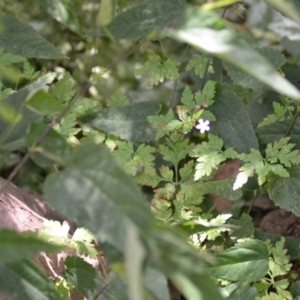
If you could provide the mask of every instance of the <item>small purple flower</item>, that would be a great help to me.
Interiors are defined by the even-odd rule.
[[[199,133],[203,133],[201,134],[205,133],[205,132],[210,130],[210,125],[209,127],[210,122],[207,120],[204,121],[203,119],[200,119],[199,118],[198,123],[200,123],[195,126],[197,130],[198,129],[201,132]]]

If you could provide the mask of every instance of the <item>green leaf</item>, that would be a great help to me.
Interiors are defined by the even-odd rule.
[[[144,282],[145,286],[150,293],[158,300],[170,300],[169,290],[167,278],[159,271],[158,270],[151,267],[147,267],[145,271],[144,279],[145,283]]]
[[[300,298],[300,281],[295,281],[297,282],[293,282],[291,285],[290,290],[292,296],[294,300],[299,300]]]
[[[67,27],[67,28],[80,35],[82,35],[82,31],[78,20],[76,14],[74,7],[75,8],[71,0],[32,0],[43,9],[47,11],[53,18]]]
[[[66,247],[57,246],[43,241],[43,240],[35,238],[26,238],[17,233],[11,231],[5,230],[0,230],[0,261],[2,264],[6,262],[16,261],[35,254],[42,251],[49,252],[58,252],[64,249]]]
[[[285,237],[285,241],[284,248],[287,249],[287,253],[289,256],[291,260],[298,259],[300,256],[300,240],[296,238],[290,237],[286,236],[288,237]],[[271,241],[272,246],[273,245],[281,239],[281,236],[267,232],[263,232],[263,231],[259,229],[255,229],[255,238],[264,241]]]
[[[66,59],[67,57],[54,47],[51,43],[44,39],[33,30],[32,27],[19,21],[12,15],[4,15],[0,15],[0,22],[2,29],[0,33],[0,46],[6,51],[15,55],[18,55],[29,58],[48,59]]]
[[[117,38],[123,39],[130,38],[140,38],[144,37],[149,34],[152,30],[166,26],[172,21],[180,16],[183,11],[185,5],[185,1],[181,0],[152,0],[145,3],[137,5],[134,7],[126,11],[121,13],[115,17],[113,24],[110,29],[113,35]]]
[[[191,152],[190,157],[197,157],[196,171],[195,173],[194,180],[198,180],[206,175],[209,176],[215,168],[216,169],[219,165],[219,164],[223,162],[229,158],[233,158],[238,154],[231,148],[224,151],[222,150],[223,146],[223,140],[214,135],[210,134],[208,136],[208,142],[204,142],[194,148]]]
[[[249,116],[244,105],[235,92],[233,91],[231,86],[217,84],[217,91],[214,104],[210,107],[210,111],[215,115],[217,122],[211,124],[211,132],[218,135],[224,142],[225,148],[231,148],[240,153],[249,153],[251,148],[258,149],[258,142]]]
[[[298,150],[291,151],[293,147],[294,148],[295,144],[289,143],[290,137],[286,137],[281,139],[277,142],[274,142],[274,144],[268,144],[266,150],[266,155],[267,159],[271,164],[275,164],[278,161],[283,165],[286,167],[290,167],[293,165],[299,164],[300,163],[300,159]]]
[[[58,82],[51,86],[49,93],[60,102],[63,103],[68,103],[74,97],[75,93],[76,92],[74,88],[75,84],[74,80],[68,72],[64,73],[64,74],[63,78],[58,81]]]
[[[191,90],[189,86],[187,85],[185,85],[184,91],[183,91],[181,99],[181,103],[190,111],[192,111],[195,107],[194,95],[193,95]],[[177,111],[178,113],[178,110]]]
[[[168,124],[175,120],[175,116],[174,111],[171,109],[169,109],[166,115],[162,115],[152,116],[147,117],[148,120],[151,125],[155,130],[156,128],[156,139],[158,139],[171,132],[173,129],[165,125]]]
[[[89,299],[94,299],[99,293],[107,284],[102,276],[101,277],[94,267],[85,261],[80,257],[72,257],[68,256],[65,261],[66,270],[62,274],[63,278],[68,282],[73,284],[75,287],[81,294]]]
[[[266,244],[260,241],[256,240],[248,240],[238,243],[232,247],[215,255],[218,260],[218,266],[209,268],[211,275],[217,278],[225,280],[232,281],[253,282],[258,281],[263,278],[268,270],[268,266],[269,256],[268,249]]]
[[[115,8],[115,0],[102,0],[100,3],[100,5],[96,21],[96,25],[99,27],[110,25],[114,18]]]
[[[187,8],[184,21],[179,29],[171,31],[172,36],[180,40],[188,43],[198,48],[203,51],[214,54],[221,59],[231,63],[235,65],[261,81],[280,93],[295,99],[300,99],[300,93],[298,89],[280,75],[270,63],[257,52],[250,47],[244,40],[239,39],[234,30],[227,26],[225,21],[222,20],[211,12],[192,8]]]
[[[265,0],[266,3],[272,6],[277,10],[283,13],[283,14],[287,16],[291,19],[295,21],[299,24],[300,24],[300,15],[296,8],[293,4],[293,2],[289,1],[290,2],[279,0]]]
[[[151,253],[159,253],[155,262],[155,267],[157,268],[167,276],[177,288],[187,299],[210,299],[221,300],[222,298],[216,285],[207,273],[201,257],[196,249],[189,244],[185,242],[185,238],[179,237],[178,228],[171,228],[157,228],[153,233],[153,237],[151,241]]]
[[[283,178],[277,176],[272,179],[268,186],[269,196],[276,206],[278,206],[291,212],[297,216],[300,216],[300,206],[298,205],[300,201],[300,166],[296,166],[289,169],[288,170],[289,177]]]
[[[194,69],[196,75],[197,75],[202,78],[204,75],[206,68],[207,63],[209,58],[207,56],[203,55],[193,55],[186,67],[187,72],[188,71]]]
[[[43,299],[48,300],[63,300],[57,292],[52,282],[34,263],[29,260],[20,261],[9,263],[5,265],[0,266],[0,292],[1,292],[10,296],[17,300],[39,300]]]
[[[285,240],[284,238],[280,238],[282,239],[276,243],[274,247],[271,248],[271,252],[272,256],[270,259],[269,266],[270,269],[269,272],[271,275],[273,279],[277,276],[284,275],[288,273],[288,272],[291,268],[292,264],[289,264],[289,260],[287,256],[287,250],[284,248]]]
[[[258,124],[257,128],[276,123],[287,120],[290,117],[286,116],[288,110],[289,109],[277,102],[273,102],[273,104],[274,114],[271,114],[266,117],[262,122]]]
[[[152,116],[157,114],[161,106],[156,102],[150,101],[148,102],[142,102],[136,103],[123,107],[106,109],[100,112],[97,116],[91,123],[91,125],[103,131],[119,137],[123,139],[135,142],[149,142],[155,140],[155,133],[153,129],[147,120],[147,117]]]
[[[228,63],[224,63],[224,67],[230,77],[234,83],[250,89],[257,90],[262,88],[264,84],[263,82],[248,74],[244,71],[233,65]],[[286,63],[286,59],[284,55],[278,50],[273,48],[256,48],[255,50],[260,54],[276,69],[280,68],[282,66]]]
[[[47,92],[44,90],[40,90],[31,95],[29,95],[26,101],[26,106],[30,109],[36,113],[43,115],[50,115],[56,114],[60,112],[64,109],[64,105],[63,105],[54,98]]]
[[[24,61],[23,64],[23,72],[24,73],[20,74],[22,78],[33,81],[34,80],[38,78],[40,74],[40,71],[35,72],[35,70],[33,66],[31,66],[31,65],[28,61]]]
[[[110,99],[107,104],[107,106],[112,108],[113,107],[122,107],[130,104],[130,102],[129,100],[121,90],[117,90]]]
[[[232,187],[234,180],[229,178],[228,179],[220,180],[205,182],[201,182],[197,183],[196,188],[197,189],[199,189],[199,195],[204,195],[212,193],[218,195],[222,196],[224,198],[232,201],[240,199],[242,196],[242,191],[240,190],[233,190]]]
[[[172,162],[175,166],[191,152],[194,147],[194,144],[189,144],[189,140],[185,139],[181,141],[177,141],[173,143],[173,142],[170,138],[166,139],[166,146],[164,145],[159,145],[159,149],[161,154],[162,155],[164,160],[167,161]]]
[[[196,104],[206,108],[214,103],[214,99],[216,91],[216,82],[210,80],[208,81],[207,81],[202,91],[201,92],[196,94],[195,99]]]
[[[0,143],[2,148],[12,150],[17,149],[25,144],[23,139],[30,123],[42,119],[41,115],[35,113],[26,107],[24,103],[28,96],[30,94],[41,89],[47,88],[47,84],[49,84],[53,81],[55,77],[55,73],[49,73],[41,78],[29,85],[21,89],[17,92],[10,95],[8,98],[0,103],[11,105],[22,117],[21,121],[16,123],[8,124],[5,123],[0,120]]]
[[[162,63],[161,60],[160,56],[156,55],[152,55],[149,59],[145,65],[141,68],[136,71],[136,75],[139,76],[149,76],[149,77],[146,81],[146,88],[149,89],[153,88],[153,85],[157,85],[160,82],[162,82],[167,79],[174,80],[179,78],[178,67],[180,63],[174,60],[170,59],[169,59]]]
[[[34,148],[36,141],[42,136],[48,127],[48,126],[42,123],[32,123],[29,128],[29,130],[25,137],[25,144],[28,148],[32,148],[34,149],[30,149],[35,152],[32,157],[36,163],[43,167],[51,165],[56,162],[61,162],[72,152],[72,147],[60,134],[53,130],[51,130],[44,140],[42,144],[38,148]]]
[[[104,145],[83,144],[76,148],[73,153],[69,156],[68,163],[72,166],[57,174],[53,174],[47,178],[44,188],[46,196],[50,204],[68,218],[77,221],[78,225],[86,228],[98,236],[101,242],[107,242],[123,252],[125,233],[128,222],[136,225],[140,231],[144,231],[148,230],[152,222],[152,216],[138,189],[133,180],[124,173],[119,167],[113,156]]]
[[[254,232],[255,230],[253,224],[252,219],[248,214],[244,213],[243,213],[241,217],[238,219],[230,219],[228,223],[235,226],[232,228],[232,232],[230,234],[231,237],[235,239],[249,238],[253,238],[254,236]]]
[[[255,300],[257,296],[257,290],[254,288],[248,283],[241,283],[239,282],[238,284],[234,283],[228,285],[223,288],[222,289],[222,294],[228,297],[228,299],[233,300]]]
[[[17,55],[14,55],[10,53],[4,53],[3,48],[0,48],[0,63],[4,66],[8,66],[17,63],[23,62],[27,59],[25,57]],[[0,32],[0,36],[1,38],[1,34]]]
[[[285,121],[279,121],[273,124],[268,125],[261,127],[256,128],[255,130],[258,137],[260,143],[265,144],[272,143],[281,139],[285,137],[285,135],[288,130],[291,123],[291,122],[292,121],[289,120]],[[295,123],[293,127],[289,136],[291,137],[291,138],[290,142],[295,144],[298,149],[300,148],[300,119],[298,118]]]

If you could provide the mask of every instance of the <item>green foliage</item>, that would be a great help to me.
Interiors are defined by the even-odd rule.
[[[194,180],[198,180],[204,176],[208,176],[212,173],[213,169],[216,169],[219,164],[230,158],[234,158],[236,156],[236,152],[231,148],[222,151],[223,145],[223,140],[214,135],[208,135],[209,140],[208,142],[204,142],[193,149],[193,151],[191,154],[192,157],[197,157],[196,170]]]
[[[98,129],[126,140],[138,142],[148,142],[154,140],[154,131],[148,122],[147,117],[158,113],[160,106],[157,102],[152,101],[150,102],[145,102],[135,103],[127,106],[121,107],[112,108],[104,110],[98,114],[96,118],[92,120],[91,125]]]
[[[230,6],[225,15],[216,2],[172,0],[134,1],[89,1],[51,0],[8,3],[4,0],[0,4],[0,163],[2,176],[7,176],[16,164],[16,183],[26,187],[42,187],[50,206],[80,227],[71,232],[67,222],[45,221],[44,228],[19,234],[0,230],[0,292],[16,299],[73,299],[69,291],[74,289],[88,299],[171,299],[168,284],[170,280],[187,299],[296,299],[300,294],[299,282],[295,280],[291,259],[299,259],[299,241],[290,237],[284,238],[256,230],[249,213],[244,213],[244,207],[252,208],[255,198],[248,203],[251,194],[258,196],[263,188],[275,205],[300,216],[300,172],[299,69],[298,65],[300,32],[296,22],[300,22],[300,4],[296,1],[267,1],[255,0]],[[74,252],[64,262],[64,269],[55,274],[55,284],[28,258],[42,251],[52,252],[69,251]],[[239,172],[236,178],[223,178],[221,172],[231,159],[240,161]],[[102,268],[102,274],[85,260],[100,257],[109,260],[109,274]],[[216,195],[233,202],[226,213],[221,213]]]
[[[143,75],[149,76],[149,77],[146,82],[146,88],[150,89],[155,85],[167,79],[173,80],[178,78],[179,77],[178,70],[179,63],[171,59],[169,59],[162,63],[161,58],[157,55],[153,56],[151,56],[146,64],[140,69],[136,71],[136,75],[139,76],[145,76]]]

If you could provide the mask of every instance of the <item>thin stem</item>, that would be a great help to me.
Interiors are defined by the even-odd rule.
[[[300,108],[297,104],[297,109],[296,114],[295,114],[291,123],[285,135],[286,137],[289,136],[296,121],[299,115],[299,108]]]
[[[248,210],[247,213],[249,215],[257,199],[257,198],[259,195],[261,191],[260,187],[259,189],[256,190],[254,196],[254,197]]]

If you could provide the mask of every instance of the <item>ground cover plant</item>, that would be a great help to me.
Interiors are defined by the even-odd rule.
[[[300,284],[297,267],[300,255],[298,239],[263,232],[255,227],[251,215],[252,208],[260,195],[264,194],[277,206],[300,217],[300,160],[299,83],[300,3],[296,0],[221,0],[217,1],[185,0],[118,1],[104,0],[7,1],[3,0],[0,4],[0,155],[1,176],[7,181],[0,181],[0,195],[11,182],[22,188],[45,196],[48,202],[67,221],[44,220],[44,227],[33,231],[14,232],[0,222],[0,293],[15,299],[181,299],[300,299]],[[47,277],[31,259],[40,252],[55,253],[67,253],[61,270]],[[233,160],[240,164],[236,178],[216,179],[215,175]],[[220,212],[212,194],[218,195],[232,202],[225,212]],[[5,201],[0,196],[0,217],[5,216]],[[88,258],[98,260],[100,267],[89,263]]]

